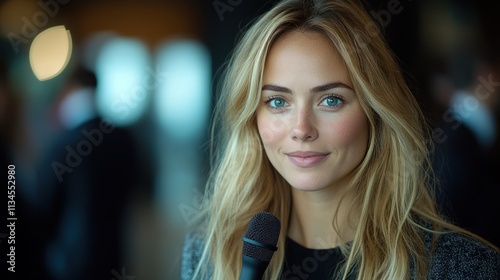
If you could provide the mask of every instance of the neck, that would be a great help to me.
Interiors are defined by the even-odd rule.
[[[288,237],[307,248],[316,249],[327,249],[336,247],[343,243],[352,240],[354,236],[354,224],[349,222],[349,211],[352,204],[352,196],[347,194],[340,204],[343,194],[332,190],[326,189],[320,191],[306,192],[292,188],[292,197],[293,201],[288,232]],[[334,220],[336,221],[338,232],[334,229]]]

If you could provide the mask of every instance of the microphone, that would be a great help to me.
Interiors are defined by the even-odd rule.
[[[281,225],[279,219],[273,215],[267,212],[260,212],[253,217],[249,223],[244,237],[243,238],[243,244],[242,269],[239,280],[261,280],[266,269],[274,253],[277,249],[276,245],[279,237]]]

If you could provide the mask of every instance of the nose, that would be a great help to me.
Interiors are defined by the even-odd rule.
[[[291,130],[291,136],[294,141],[304,142],[308,142],[313,141],[318,138],[318,132],[315,125],[315,118],[313,114],[306,108],[302,108],[297,111],[294,119]]]

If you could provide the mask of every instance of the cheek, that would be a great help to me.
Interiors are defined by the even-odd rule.
[[[366,148],[368,139],[368,120],[364,114],[360,114],[347,118],[341,122],[336,123],[332,125],[333,129],[329,131],[333,132],[332,133],[331,137],[337,145],[345,147],[353,147],[357,149],[361,152],[361,150],[364,152]]]
[[[287,135],[286,131],[286,127],[285,123],[281,120],[277,118],[268,115],[264,113],[257,113],[257,124],[259,133],[263,143],[266,147],[277,143]]]
[[[270,127],[269,125],[264,122],[260,121],[258,121],[258,130],[263,143],[266,144],[273,141],[274,137],[273,131]]]

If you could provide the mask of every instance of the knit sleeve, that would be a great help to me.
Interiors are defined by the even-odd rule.
[[[184,246],[182,251],[181,272],[181,280],[194,280],[194,273],[197,267],[200,262],[203,251],[205,247],[205,234],[202,225],[196,229],[188,233],[184,241]],[[210,262],[202,264],[202,268],[201,275],[196,276],[196,280],[208,280],[212,279],[213,268]]]
[[[442,234],[437,241],[436,247],[432,259],[428,279],[469,279],[496,280],[500,279],[500,253],[494,249],[472,238],[456,233]]]
[[[181,266],[181,280],[192,280],[195,270],[197,266],[200,261],[204,246],[204,236],[202,231],[198,229],[190,232],[186,235],[183,248]]]

